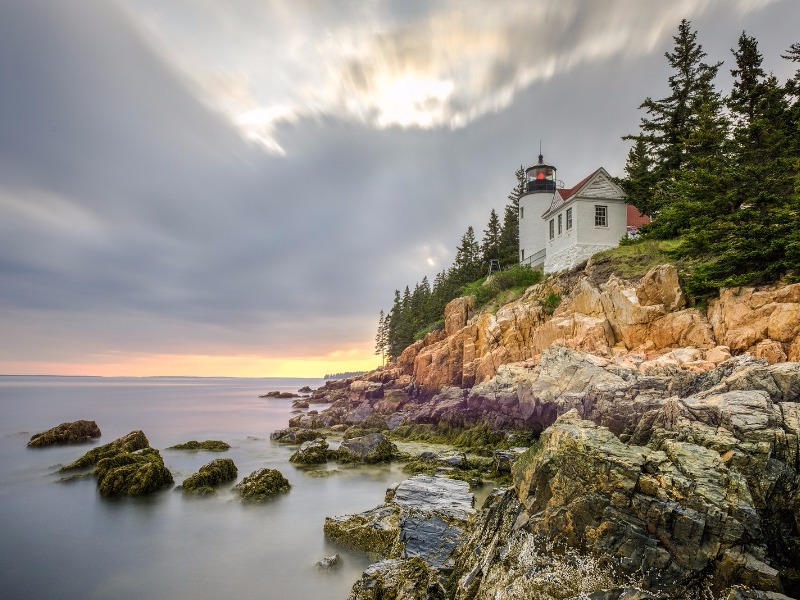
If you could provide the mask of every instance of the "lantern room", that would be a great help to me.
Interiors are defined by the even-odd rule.
[[[539,192],[552,192],[556,190],[556,167],[543,163],[543,154],[538,155],[538,163],[526,169],[526,193]]]

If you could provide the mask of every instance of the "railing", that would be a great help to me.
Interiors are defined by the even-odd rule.
[[[520,261],[520,264],[527,265],[531,267],[537,266],[545,261],[546,255],[546,249],[543,249]]]

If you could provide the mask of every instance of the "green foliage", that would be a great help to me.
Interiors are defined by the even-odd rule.
[[[605,280],[613,274],[626,279],[641,277],[652,268],[659,265],[674,261],[675,257],[674,251],[681,244],[679,240],[666,240],[641,238],[632,239],[616,248],[603,251],[594,255],[592,259],[594,270],[600,280]]]
[[[507,269],[494,273],[489,277],[484,277],[465,286],[461,291],[462,296],[473,296],[476,308],[485,305],[500,295],[503,291],[516,288],[525,288],[540,282],[542,278],[541,272],[530,268],[530,266],[517,264]]]
[[[546,315],[552,315],[560,304],[562,300],[561,296],[551,291],[550,291],[546,297],[540,301],[540,303]]]
[[[734,51],[733,83],[729,97],[722,98],[712,84],[720,63],[710,66],[701,61],[705,56],[686,20],[680,25],[675,51],[666,56],[675,73],[669,80],[672,95],[661,101],[646,100],[642,105],[649,115],[642,119],[640,131],[630,152],[623,185],[636,207],[653,216],[653,223],[640,229],[643,239],[677,239],[668,257],[682,261],[686,291],[700,302],[717,293],[720,287],[762,283],[784,278],[797,279],[800,262],[800,199],[797,188],[800,158],[800,70],[783,87],[773,75],[765,73],[756,39],[743,32]],[[800,63],[800,45],[794,44],[783,58]]]

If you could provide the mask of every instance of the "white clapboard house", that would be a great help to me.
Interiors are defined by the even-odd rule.
[[[572,268],[599,251],[617,246],[621,238],[649,219],[640,215],[635,208],[626,204],[624,193],[602,166],[571,188],[564,188],[556,177],[556,167],[544,163],[540,153],[538,163],[526,169],[526,190],[519,200],[519,222],[520,262],[550,273]]]

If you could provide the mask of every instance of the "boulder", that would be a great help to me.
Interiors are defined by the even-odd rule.
[[[300,447],[289,459],[292,463],[303,465],[325,464],[328,459],[328,444],[325,439],[319,438],[302,443]]]
[[[289,444],[297,444],[324,437],[319,432],[308,429],[296,427],[290,427],[288,428],[274,431],[270,435],[270,439],[280,443]]]
[[[314,565],[320,570],[325,571],[329,571],[337,569],[341,566],[342,562],[341,558],[339,554],[333,554],[335,555],[324,557]]]
[[[183,450],[204,450],[218,452],[226,451],[230,449],[230,445],[225,442],[218,440],[207,440],[200,442],[192,440],[187,442],[169,447],[166,449]]]
[[[129,453],[144,449],[149,447],[149,442],[144,433],[140,430],[135,430],[109,443],[90,450],[74,462],[61,468],[61,471],[66,471],[96,466],[99,461],[105,458],[112,457],[124,452]]]
[[[224,483],[235,480],[238,475],[238,471],[232,459],[227,458],[223,459],[215,459],[200,468],[198,472],[185,479],[182,485],[183,493],[198,495],[203,495],[212,494],[216,492],[215,488]]]
[[[351,600],[444,600],[448,597],[438,580],[437,573],[433,570],[422,560],[417,557],[405,560],[391,559],[382,561],[371,565],[365,570],[360,580],[355,583],[347,599]]]
[[[341,462],[354,462],[373,463],[390,461],[396,452],[396,447],[382,433],[372,433],[364,436],[352,438],[342,441],[337,454],[337,460]]]
[[[101,432],[95,421],[80,420],[73,422],[65,422],[44,432],[33,435],[27,445],[29,447],[35,448],[53,445],[60,445],[86,443],[97,437],[101,437]]]
[[[302,386],[298,391],[298,393],[305,394],[309,394],[313,392],[312,388],[308,386]]]
[[[493,458],[496,471],[499,473],[506,473],[511,471],[511,468],[516,461],[528,448],[516,447],[506,450],[495,450],[493,454]]]
[[[279,471],[274,469],[264,468],[250,474],[234,487],[243,501],[254,502],[263,502],[277,494],[288,492],[291,485]]]
[[[149,494],[157,491],[174,482],[171,472],[166,468],[158,450],[148,447],[143,449],[130,452],[122,451],[110,457],[100,459],[97,463],[95,471],[98,489],[101,495],[108,497],[127,495],[136,496]]]
[[[366,552],[375,557],[391,557],[398,558],[419,557],[436,569],[447,571],[452,567],[451,555],[462,537],[468,520],[474,512],[473,504],[474,498],[466,482],[445,478],[417,475],[387,489],[385,504],[365,512],[352,515],[326,518],[324,529],[326,537],[345,546]]]

